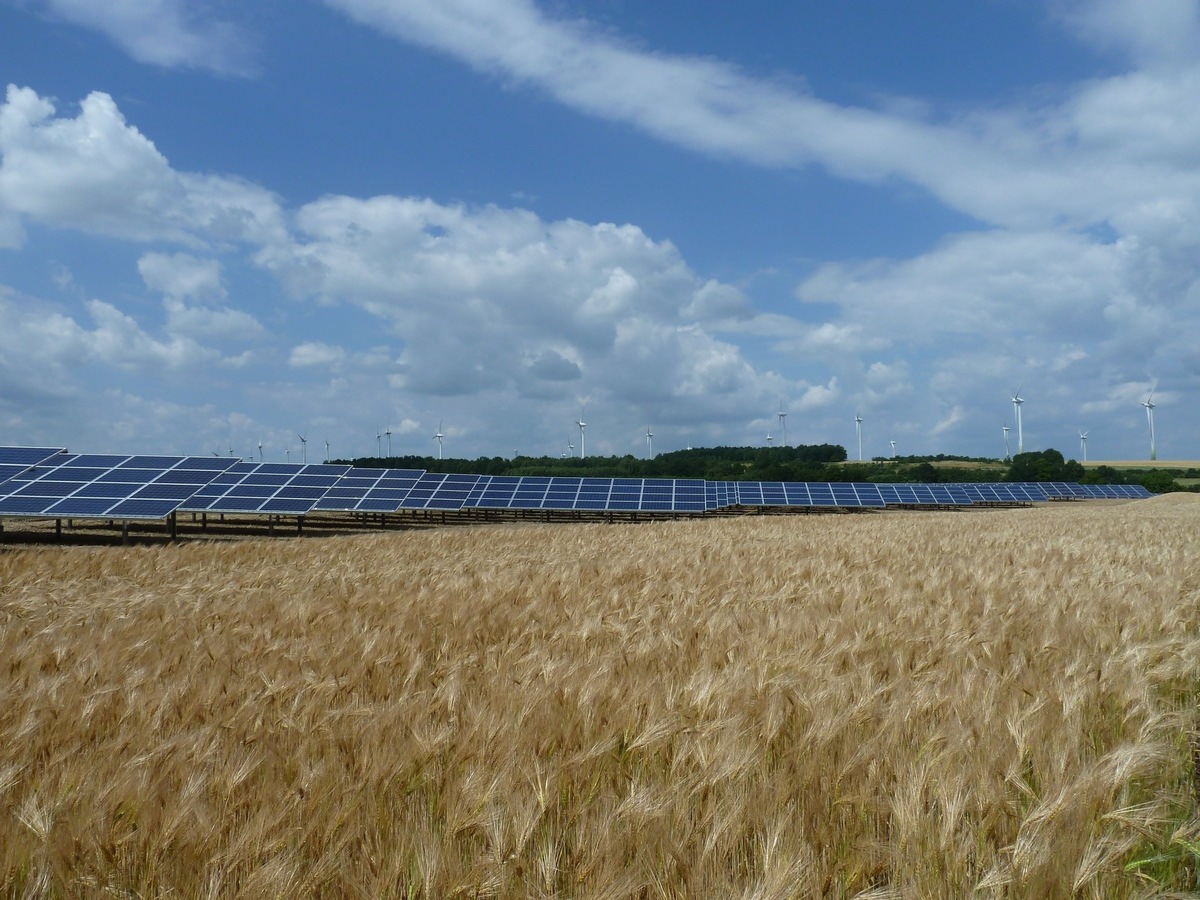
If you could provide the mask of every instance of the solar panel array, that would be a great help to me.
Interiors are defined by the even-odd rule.
[[[110,454],[75,454],[57,453],[15,475],[0,485],[0,514],[60,518],[106,518],[128,520],[160,520],[170,515],[218,474],[236,463],[234,459],[205,457],[129,456]]]
[[[207,512],[257,514],[281,514],[302,515],[308,513],[351,468],[347,465],[302,465],[237,462],[234,466],[219,475],[199,491],[180,508],[183,512]]]
[[[361,512],[394,512],[425,473],[419,470],[372,468],[353,468],[342,476],[317,502],[313,508],[320,511]]]
[[[1139,499],[1153,495],[1139,485],[1086,485],[1063,483],[910,484],[706,481],[701,479],[491,476],[429,473],[422,470],[350,467],[346,465],[258,463],[218,457],[137,456],[114,454],[70,454],[60,448],[0,447],[0,516],[161,520],[178,511],[301,516],[314,512],[482,511],[517,510],[694,514],[729,508],[880,508],[888,506],[952,507],[985,504],[1023,504],[1062,499]]]
[[[532,509],[549,510],[679,512],[702,513],[708,509],[706,482],[700,479],[671,479],[491,476],[470,499],[470,507],[482,509]]]

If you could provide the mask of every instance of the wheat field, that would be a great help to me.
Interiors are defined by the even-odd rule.
[[[1073,504],[1036,509],[710,520],[631,525],[497,526],[312,539],[0,551],[0,878],[6,896],[755,898],[1188,897],[1197,887],[1197,724],[1200,671],[1200,497],[1178,495],[1126,504]]]

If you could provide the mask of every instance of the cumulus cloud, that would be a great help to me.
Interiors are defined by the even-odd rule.
[[[165,254],[161,253],[146,253],[138,260],[138,270],[147,286],[169,297],[182,300],[223,300],[226,296],[226,289],[222,283],[220,261],[213,259],[201,259],[186,253]]]
[[[163,304],[167,314],[166,331],[173,336],[203,341],[250,341],[265,334],[262,326],[251,314],[219,304],[228,295],[222,282],[220,262],[213,259],[201,259],[186,253],[165,254],[148,252],[138,260],[138,269],[147,287],[164,294]],[[187,300],[199,301],[201,305],[190,305]]]
[[[344,348],[318,342],[306,342],[292,348],[289,358],[289,365],[299,368],[318,367],[333,369],[339,369],[347,357]]]
[[[58,117],[53,103],[30,89],[9,84],[0,113],[0,238],[7,234],[10,247],[16,240],[15,226],[26,216],[47,225],[136,240],[169,240],[197,245],[231,241],[265,242],[282,239],[286,232],[279,203],[270,192],[236,179],[176,172],[148,138],[127,122],[110,96],[97,91],[85,97],[75,118]]]
[[[441,205],[429,200],[392,197],[370,198],[329,197],[301,208],[295,218],[302,234],[292,245],[266,248],[258,258],[297,293],[330,301],[357,304],[389,322],[406,343],[398,359],[404,388],[449,396],[508,385],[531,396],[563,396],[573,382],[614,384],[643,397],[695,392],[715,396],[754,381],[753,370],[732,345],[721,344],[694,327],[679,327],[699,303],[745,315],[745,299],[733,288],[699,280],[670,243],[653,241],[637,227],[572,221],[544,222],[530,211]]]
[[[249,75],[253,53],[251,40],[244,30],[214,14],[215,4],[204,0],[111,0],[101,4],[88,0],[42,0],[31,5],[51,16],[104,34],[139,62],[161,66],[206,69],[221,74]]]

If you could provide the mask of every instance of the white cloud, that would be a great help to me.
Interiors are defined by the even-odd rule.
[[[1197,9],[1194,0],[1063,0],[1054,7],[1058,18],[1087,40],[1117,43],[1129,50],[1145,70],[1055,91],[1050,87],[1008,108],[940,111],[928,104],[890,102],[879,109],[840,107],[788,83],[752,77],[728,62],[642,50],[585,21],[555,17],[530,0],[410,0],[402,4],[367,0],[325,0],[353,18],[388,35],[447,53],[482,71],[541,90],[568,107],[606,119],[627,122],[658,138],[707,154],[742,160],[756,165],[792,167],[818,164],[838,176],[874,182],[893,177],[920,186],[951,207],[993,225],[1040,229],[1126,220],[1154,228],[1161,219],[1185,219],[1189,232],[1197,230],[1200,171],[1195,164],[1197,119],[1188,114],[1197,91]]]
[[[1055,0],[1052,5],[1057,16],[1085,40],[1100,47],[1115,49],[1126,53],[1140,65],[1153,66],[1194,59],[1195,50],[1200,43],[1200,14],[1194,0]]]
[[[221,266],[219,261],[214,259],[201,259],[186,253],[165,254],[159,253],[146,253],[138,260],[138,270],[147,286],[169,297],[182,300],[223,300],[227,294],[221,278]]]
[[[346,353],[344,348],[317,342],[306,342],[293,347],[289,359],[289,365],[300,368],[316,367],[329,368],[335,370],[339,369],[346,359]]]
[[[0,222],[7,220],[10,246],[13,234],[12,222],[26,216],[48,225],[142,241],[167,240],[192,244],[231,241],[265,242],[284,239],[286,232],[278,202],[268,191],[235,179],[175,172],[153,143],[127,122],[109,95],[95,91],[83,100],[76,118],[55,117],[55,105],[30,89],[9,85],[0,113]]]
[[[218,18],[209,11],[216,5],[205,0],[106,0],[103,4],[89,0],[43,0],[36,5],[54,17],[105,34],[139,62],[163,66],[207,69],[222,74],[249,74],[252,54],[251,42],[245,32],[230,22]]]

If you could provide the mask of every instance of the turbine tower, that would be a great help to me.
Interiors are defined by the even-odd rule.
[[[257,445],[259,455],[259,459],[260,465],[263,461],[263,444],[260,439]]]
[[[307,453],[306,449],[307,441],[306,436],[298,434],[298,437],[302,445],[302,453],[303,455],[302,460],[305,465],[307,462]]]
[[[773,438],[771,434],[768,432],[766,436],[766,440],[769,447],[772,445]]]
[[[1019,385],[1017,390],[1012,397],[1011,400],[1014,406],[1016,424],[1018,433],[1018,454],[1023,453],[1023,435],[1022,424],[1021,407],[1024,401],[1020,396],[1020,390],[1023,385]]]
[[[861,463],[863,459],[862,450],[862,438],[861,425],[863,421],[862,416],[856,413],[855,419],[858,448],[858,459]]]
[[[1002,427],[1004,437],[1005,449],[1005,461],[1011,458],[1009,438],[1010,427],[1007,424]]]
[[[778,415],[783,444],[784,447],[788,447],[788,443],[786,431],[786,418],[788,414],[783,407],[783,401],[780,397],[780,405]]]
[[[653,451],[653,446],[652,442],[653,434],[649,425],[647,427],[646,434],[648,449],[648,458],[652,460],[654,456]]]
[[[895,450],[896,450],[896,440],[891,440],[889,441],[891,448],[891,455],[894,460],[896,454]]]
[[[1083,464],[1087,462],[1087,445],[1088,431],[1081,431],[1079,434],[1080,440],[1082,460]]]
[[[1152,402],[1153,390],[1152,390],[1146,401],[1142,401],[1141,404],[1146,409],[1150,434],[1150,460],[1156,460],[1156,450],[1153,411],[1156,405]]]
[[[324,443],[325,445],[325,463],[328,463],[330,458],[330,443],[327,439]]]
[[[440,420],[437,432],[433,437],[439,443],[439,453],[438,458],[439,460],[443,459],[443,442],[444,434],[442,429],[444,420]]]
[[[583,416],[586,411],[586,404],[581,409],[580,417],[576,423],[579,429],[581,438],[580,451],[580,459],[584,458],[586,454],[586,448],[585,429],[587,424],[584,420]]]
[[[382,450],[381,445],[382,433],[377,430],[376,438],[377,440],[377,458],[382,457]]]
[[[392,452],[391,437],[392,433],[390,429],[390,423],[384,432],[386,436],[387,440],[388,454],[388,458],[392,458]]]

